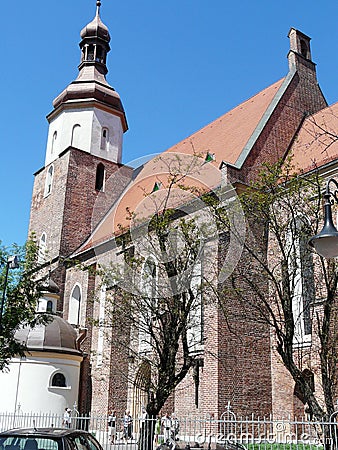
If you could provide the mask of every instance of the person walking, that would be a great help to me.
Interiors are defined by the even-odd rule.
[[[139,440],[142,444],[143,443],[145,442],[146,432],[146,425],[147,413],[145,407],[142,407],[140,416],[139,417]]]
[[[168,413],[166,413],[162,418],[161,420],[162,430],[164,438],[164,443],[167,444],[170,442],[171,428],[171,419]]]
[[[71,409],[67,408],[65,408],[65,411],[63,417],[63,423],[62,421],[63,426],[67,428],[71,428]]]
[[[108,416],[108,433],[110,441],[110,443],[114,444],[115,443],[116,435],[116,412],[115,410],[111,410]]]
[[[177,434],[178,436],[180,426],[179,421],[175,413],[172,413],[171,418],[171,433],[172,437],[176,442],[177,438]]]
[[[126,411],[123,418],[123,434],[126,445],[129,439],[130,441],[132,438],[132,426],[133,420],[129,410],[126,410]]]
[[[159,441],[159,437],[161,433],[161,420],[158,416],[155,423],[154,436],[156,437],[154,438],[155,446],[158,446],[160,442]]]

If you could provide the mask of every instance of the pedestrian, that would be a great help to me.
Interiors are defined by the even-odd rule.
[[[127,441],[132,439],[132,426],[133,420],[129,410],[126,410],[126,411],[123,418],[123,434],[125,442],[127,443]]]
[[[171,428],[171,419],[168,413],[167,413],[162,417],[161,422],[164,439],[164,442],[165,444],[169,444],[170,440]]]
[[[155,441],[154,441],[156,446],[159,445],[159,436],[161,433],[161,420],[158,416],[155,423],[155,428],[154,433],[155,437]]]
[[[178,436],[180,426],[179,421],[175,413],[172,413],[171,420],[171,429],[172,437],[174,440],[178,440],[177,436]]]
[[[115,410],[111,410],[108,416],[108,433],[110,440],[110,441],[113,445],[115,443],[116,435],[116,412]]]
[[[64,427],[69,428],[71,427],[71,409],[67,408],[65,408],[65,411],[63,417],[63,421],[62,423]]]
[[[147,413],[145,407],[142,407],[140,416],[139,417],[139,430],[140,442],[143,443],[144,443],[146,434],[146,423]]]

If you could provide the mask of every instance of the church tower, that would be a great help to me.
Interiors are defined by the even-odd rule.
[[[47,117],[49,127],[44,167],[36,173],[33,190],[29,231],[35,233],[39,246],[39,262],[46,265],[52,272],[53,280],[59,285],[61,292],[59,310],[63,309],[62,295],[65,276],[64,260],[89,236],[93,228],[109,207],[109,194],[105,203],[105,182],[121,166],[123,134],[128,128],[125,114],[119,94],[106,81],[107,67],[107,55],[110,50],[110,35],[108,29],[100,19],[100,10],[101,2],[97,0],[95,18],[81,30],[81,55],[78,77],[67,86],[53,102],[53,110]],[[100,213],[95,214],[96,224],[92,220],[94,204],[100,194]]]

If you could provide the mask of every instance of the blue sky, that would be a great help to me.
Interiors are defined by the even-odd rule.
[[[108,56],[108,82],[119,92],[125,108],[129,127],[124,140],[123,159],[125,163],[142,156],[162,151],[188,136],[235,106],[284,76],[288,70],[286,57],[289,49],[288,32],[292,26],[311,36],[312,59],[316,62],[319,83],[329,104],[337,102],[338,46],[338,2],[334,0],[319,2],[304,0],[276,2],[267,1],[187,0],[156,1],[152,0],[102,0],[101,17],[111,33],[111,50]],[[0,113],[1,133],[1,147],[0,181],[3,198],[0,231],[0,239],[6,246],[14,242],[21,244],[26,241],[34,172],[43,167],[48,126],[46,116],[52,109],[52,101],[78,74],[80,31],[94,16],[96,0],[24,1],[15,2],[1,1],[2,53],[0,78],[2,91]]]

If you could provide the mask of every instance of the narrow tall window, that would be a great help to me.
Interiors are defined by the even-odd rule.
[[[57,131],[54,131],[52,139],[51,152],[52,156],[54,152],[55,151],[55,147],[57,138]]]
[[[53,302],[52,300],[48,300],[47,303],[46,310],[48,313],[52,313],[53,311]]]
[[[106,291],[106,287],[107,286],[103,285],[100,290],[99,301],[99,327],[98,331],[97,350],[97,356],[96,365],[97,367],[101,366],[103,362],[104,341],[105,323]]]
[[[48,196],[51,192],[52,190],[52,186],[54,169],[53,165],[51,165],[48,170],[47,172],[45,184],[45,189],[44,196]]]
[[[87,50],[87,60],[89,61],[93,61],[94,59],[94,45],[90,44],[89,43]]]
[[[46,235],[47,234],[43,233],[40,238],[39,242],[38,255],[38,263],[41,264],[45,262],[46,258]]]
[[[71,142],[71,146],[75,148],[80,148],[80,135],[81,127],[79,124],[75,124],[72,129]]]
[[[203,301],[201,285],[202,281],[202,268],[200,262],[196,262],[193,267],[191,280],[190,287],[194,298],[190,307],[188,322],[187,336],[189,348],[191,353],[199,353],[204,349],[202,348],[203,342]]]
[[[311,305],[315,298],[313,259],[312,254],[308,246],[308,235],[306,232],[306,224],[296,217],[295,224],[290,224],[287,246],[288,254],[288,262],[290,289],[293,294],[292,305],[294,324],[294,345],[302,345],[311,342],[312,327],[311,314]]]
[[[105,168],[103,164],[101,163],[99,163],[97,167],[96,174],[95,189],[98,191],[104,191],[104,186],[105,172]]]
[[[98,62],[104,63],[103,62],[103,50],[101,46],[96,46],[96,56],[95,60]]]
[[[102,128],[101,133],[101,141],[100,148],[103,150],[108,151],[109,136],[109,132],[108,128]]]
[[[79,285],[76,285],[73,289],[72,293],[70,298],[69,307],[68,321],[73,325],[79,325],[80,319],[81,296],[81,290]]]

